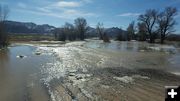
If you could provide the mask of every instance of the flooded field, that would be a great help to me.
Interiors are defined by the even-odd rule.
[[[85,40],[87,41],[72,42],[68,43],[56,42],[36,42],[16,44],[10,47],[6,50],[0,50],[0,101],[71,101],[87,101],[91,100],[100,101],[164,101],[165,91],[164,86],[173,85],[180,85],[180,62],[179,64],[180,56],[180,48],[170,45],[149,44],[145,42],[119,42],[113,41],[110,43],[106,43],[96,40]]]

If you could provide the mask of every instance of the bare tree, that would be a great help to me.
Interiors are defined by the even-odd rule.
[[[128,38],[127,36],[128,40],[131,40],[135,38],[135,22],[133,20],[129,25],[127,29],[127,32],[128,36],[127,34]]]
[[[111,42],[106,32],[104,32],[103,35],[103,41],[109,43]]]
[[[64,26],[64,31],[66,35],[67,39],[70,39],[68,40],[72,41],[76,39],[76,35],[73,24],[68,23],[66,22]]]
[[[102,40],[103,40],[104,29],[103,25],[104,24],[99,22],[96,27],[96,31],[99,36],[99,39]]]
[[[175,31],[174,28],[175,23],[176,25],[176,20],[175,22],[174,18],[177,14],[177,9],[172,7],[169,7],[165,8],[165,10],[159,14],[158,19],[157,23],[158,21],[158,27],[159,29],[158,30],[160,34],[161,40],[161,44],[163,44],[166,37],[171,33]]]
[[[56,40],[61,41],[65,41],[66,40],[66,36],[64,30],[64,28],[56,28],[53,33],[54,33],[55,37]]]
[[[8,44],[8,38],[7,40],[8,34],[7,36],[5,25],[5,21],[7,20],[9,12],[8,6],[4,6],[0,5],[0,48],[3,47],[7,46]]]
[[[150,9],[146,11],[145,14],[140,15],[138,19],[140,21],[143,23],[145,23],[146,28],[148,35],[149,33],[150,43],[154,43],[155,39],[157,35],[156,23],[157,19],[158,12],[157,11],[153,9]]]
[[[96,30],[99,36],[99,39],[104,41],[105,42],[110,42],[110,40],[107,34],[108,33],[105,33],[103,25],[104,24],[99,22],[97,25]]]
[[[74,20],[75,26],[76,29],[79,35],[80,39],[80,40],[84,40],[86,31],[87,31],[87,24],[86,19],[82,18],[78,18]]]
[[[147,37],[146,32],[146,28],[145,23],[139,23],[137,24],[138,28],[138,36],[140,41],[145,41]]]

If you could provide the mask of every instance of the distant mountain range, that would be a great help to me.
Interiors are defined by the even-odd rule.
[[[46,24],[38,25],[34,23],[30,22],[23,22],[11,21],[7,21],[5,22],[6,26],[6,30],[7,28],[8,33],[15,34],[35,34],[48,35],[52,35],[53,31],[57,28],[51,25]],[[111,28],[105,28],[105,31],[108,36],[112,38],[116,37],[119,34],[123,35],[124,37],[126,33],[126,31],[121,29],[117,27],[113,27]],[[86,34],[87,37],[95,37],[100,36],[96,33],[96,29],[91,27],[88,27],[88,30]],[[179,41],[180,34],[173,34],[169,36],[168,37],[169,40],[173,40],[178,39]]]
[[[6,26],[8,33],[15,34],[38,34],[45,35],[52,34],[53,32],[56,28],[56,27],[46,24],[40,25],[34,24],[36,23],[29,22],[25,22],[9,21],[4,22],[6,23]],[[113,27],[111,28],[105,28],[105,32],[106,32],[108,36],[113,37],[117,36],[120,33],[124,33],[125,31],[117,27]],[[94,37],[98,36],[96,32],[96,29],[91,27],[88,27],[88,30],[86,36],[93,37]]]
[[[36,34],[48,34],[52,33],[52,32],[56,27],[46,24],[40,25],[34,24],[36,23],[28,22],[21,22],[11,21],[7,21],[5,22],[6,26],[6,29],[9,33],[14,34],[29,34],[27,33]]]

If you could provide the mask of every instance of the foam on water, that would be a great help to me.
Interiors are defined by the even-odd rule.
[[[150,46],[147,48],[155,51],[161,51],[165,52],[176,53],[177,51],[177,49],[172,45],[164,45],[154,44],[154,46]]]
[[[133,83],[135,79],[139,79],[137,78],[142,79],[150,79],[150,78],[146,76],[136,75],[131,75],[133,76],[129,76],[117,77],[112,77],[116,80],[118,80],[124,83]]]
[[[80,47],[83,43],[84,42],[77,42],[73,43],[69,43],[63,47],[52,47],[42,46],[38,46],[37,51],[43,54],[53,55],[54,59],[51,63],[48,63],[41,68],[41,72],[43,76],[41,80],[47,87],[48,89],[49,95],[50,93],[51,99],[54,101],[59,100],[62,98],[58,98],[56,91],[51,88],[51,81],[61,79],[59,78],[64,77],[70,72],[72,72],[72,70],[77,71],[78,68],[81,68],[87,65],[85,64],[83,65],[81,64],[79,59],[77,59],[79,53],[83,52],[82,51]],[[84,80],[80,80],[78,81],[82,81]],[[72,58],[75,57],[77,58]],[[75,54],[76,52],[76,56]]]

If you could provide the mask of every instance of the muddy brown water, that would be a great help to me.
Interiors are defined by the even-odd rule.
[[[55,55],[46,55],[48,54],[35,55],[36,47],[32,46],[22,45],[16,45],[9,48],[5,50],[0,50],[0,101],[48,101],[54,100],[58,101],[58,96],[65,101],[77,100],[81,101],[92,100],[103,101],[101,100],[112,101],[164,101],[164,86],[169,85],[180,85],[180,77],[169,73],[172,72],[180,73],[180,66],[179,62],[180,58],[180,54],[178,49],[163,50],[159,51],[149,49],[146,47],[153,47],[157,45],[138,42],[118,42],[104,43],[97,41],[91,41],[91,40],[79,47],[74,46],[82,51],[71,49],[71,55],[76,57],[71,57],[75,60],[79,60],[79,57],[83,57],[85,59],[81,61],[75,61],[67,65],[76,66],[77,63],[79,66],[85,64],[90,65],[87,67],[88,73],[92,75],[84,82],[79,82],[83,77],[80,76],[77,81],[77,85],[74,84],[75,81],[66,76],[61,80],[55,77],[49,84],[52,92],[56,92],[57,95],[53,95],[55,100],[52,99],[52,95],[49,93],[49,89],[45,83],[41,79],[45,77],[50,77],[54,75],[50,73],[42,73],[43,66],[47,63],[53,63],[54,60],[59,62]],[[122,77],[126,77],[129,81],[133,75],[135,79],[133,83],[123,83],[127,81],[122,81]],[[72,79],[74,74],[75,75],[82,72],[73,72],[70,76]],[[58,67],[54,67],[53,71],[58,74]],[[17,58],[17,55],[24,55],[27,57],[21,58]],[[145,76],[137,79],[138,75]],[[106,57],[101,59],[98,55]],[[62,60],[60,63],[65,65]],[[98,67],[99,64],[103,64],[102,66]],[[115,76],[119,80],[114,79]],[[45,68],[52,68],[50,67],[43,67]]]
[[[167,69],[167,71],[172,72],[180,73],[180,61],[179,63],[180,57],[180,47],[173,47],[176,45],[165,45],[161,47],[161,45],[157,44],[150,44],[146,42],[130,42],[124,41],[120,42],[116,41],[112,41],[111,43],[103,43],[98,41],[90,40],[91,41],[87,42],[84,46],[105,51],[110,51],[110,55],[112,53],[122,57],[124,56],[124,60],[128,62],[128,60],[125,60],[127,56],[128,57],[133,57],[136,62],[137,63],[142,63],[144,64],[136,64],[132,67],[134,68],[139,66],[140,67],[147,67],[145,66],[147,63],[147,66],[151,64],[151,67],[155,67],[160,64],[160,68]],[[135,63],[128,63],[133,65]],[[165,47],[165,48],[162,47],[166,46]],[[151,48],[148,48],[149,47]],[[139,57],[136,57],[137,56]],[[163,64],[165,65],[162,65]]]
[[[35,47],[27,46],[23,46],[19,45],[21,46],[17,46],[9,47],[8,49],[0,51],[0,101],[31,101],[29,100],[38,101],[48,101],[49,99],[48,93],[47,92],[44,87],[40,81],[40,67],[50,59],[50,57],[46,56],[38,56],[33,54],[33,51],[35,51]],[[17,55],[24,55],[27,57],[20,59],[22,58],[17,58]]]

